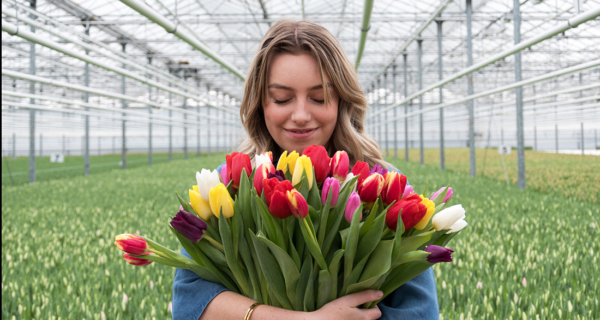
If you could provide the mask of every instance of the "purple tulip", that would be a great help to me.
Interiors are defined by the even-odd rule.
[[[356,192],[352,192],[352,193],[349,198],[345,210],[345,217],[347,221],[351,223],[353,215],[357,208],[361,205],[361,201],[360,197]],[[361,214],[361,218],[359,219],[362,219],[362,211]]]
[[[276,170],[275,173],[269,173],[267,179],[276,178],[280,181],[286,180],[284,172],[281,170]]]
[[[411,193],[415,192],[414,191],[413,187],[411,185],[407,185],[405,188],[404,192],[403,197],[405,197]]]
[[[450,254],[454,252],[454,250],[439,246],[435,245],[430,245],[423,251],[431,253],[430,254],[427,258],[428,262],[433,264],[441,262],[452,262],[452,258]]]
[[[452,187],[450,187],[449,186],[448,191],[442,203],[445,203],[452,197],[453,193]],[[433,200],[440,194],[444,191],[446,187],[443,187],[436,192],[430,197],[430,200]]]
[[[339,194],[340,190],[340,186],[339,181],[338,179],[331,177],[327,177],[323,183],[322,191],[322,195],[321,197],[323,205],[325,205],[328,196],[331,188],[333,190],[332,192],[332,196],[330,205],[331,207],[335,207],[338,201]]]
[[[176,230],[187,239],[193,242],[198,242],[203,236],[204,232],[207,228],[207,224],[202,220],[195,215],[185,211],[180,206],[180,210],[172,220],[170,224]]]
[[[229,183],[229,178],[227,170],[227,166],[225,165],[224,164],[221,168],[220,176],[224,185],[227,186]]]
[[[382,175],[383,177],[388,171],[388,170],[377,164],[370,170],[369,175],[373,173],[378,173]]]

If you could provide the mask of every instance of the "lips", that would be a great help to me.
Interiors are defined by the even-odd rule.
[[[298,129],[286,129],[287,131],[298,134],[304,134],[312,131],[316,129],[306,129],[302,130]]]
[[[304,139],[309,137],[319,128],[301,129],[293,128],[295,129],[285,129],[285,130],[292,138],[297,139]]]

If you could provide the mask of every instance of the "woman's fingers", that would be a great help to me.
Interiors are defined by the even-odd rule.
[[[358,306],[368,302],[379,300],[383,296],[383,292],[374,290],[368,290],[361,292],[352,294],[339,298],[345,300],[344,302],[352,306]]]
[[[382,315],[380,310],[377,305],[373,308],[364,310],[363,311],[366,315],[366,319],[377,319],[381,318]]]

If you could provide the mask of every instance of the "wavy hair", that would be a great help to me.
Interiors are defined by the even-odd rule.
[[[333,87],[339,95],[337,123],[331,137],[325,147],[331,157],[337,150],[344,150],[348,153],[351,164],[364,160],[371,166],[378,164],[388,168],[388,163],[384,161],[379,146],[365,131],[364,121],[368,106],[364,93],[361,89],[354,67],[346,55],[337,39],[325,28],[317,24],[305,21],[280,20],[269,29],[262,41],[248,73],[244,94],[240,109],[241,121],[248,135],[247,139],[241,143],[240,151],[249,154],[251,158],[265,151],[273,151],[274,158],[279,158],[281,150],[269,133],[265,121],[263,106],[267,98],[268,74],[269,63],[274,56],[281,53],[309,53],[316,59],[322,83],[325,83],[325,71]],[[325,96],[325,105],[329,104],[330,98],[328,90],[324,90]]]

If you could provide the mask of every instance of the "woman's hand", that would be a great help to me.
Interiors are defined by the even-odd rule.
[[[362,320],[379,319],[381,316],[381,312],[377,306],[371,309],[359,309],[358,306],[368,302],[379,300],[383,295],[382,291],[368,290],[362,292],[351,294],[337,299],[325,305],[319,310],[312,312],[310,319],[319,320],[339,319],[350,320],[358,319]]]

